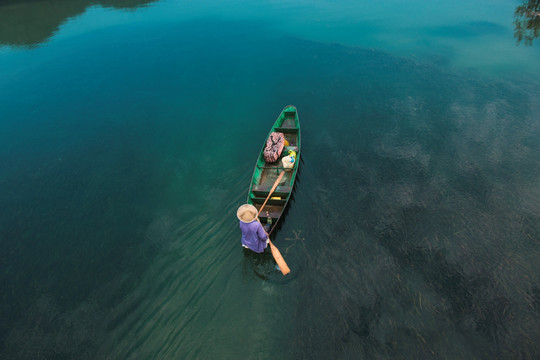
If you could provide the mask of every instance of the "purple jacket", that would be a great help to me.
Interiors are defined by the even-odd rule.
[[[260,253],[264,252],[267,245],[266,240],[267,240],[267,236],[262,226],[258,221],[254,220],[253,222],[247,223],[240,221],[240,228],[242,232],[242,237],[241,241],[244,246],[250,249],[255,252]]]

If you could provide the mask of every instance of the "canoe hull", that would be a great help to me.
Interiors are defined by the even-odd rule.
[[[293,194],[294,187],[300,162],[301,150],[301,139],[300,126],[298,114],[296,107],[289,105],[284,108],[268,133],[258,157],[253,174],[252,179],[248,193],[247,203],[252,204],[259,210],[267,197],[271,189],[281,172],[286,171],[283,177],[263,209],[259,219],[264,226],[271,217],[271,225],[269,233],[272,233],[277,227],[284,216],[288,204]],[[283,133],[289,145],[284,147],[283,151],[279,159],[273,163],[267,163],[264,158],[263,154],[268,138],[272,132],[279,132]],[[288,156],[288,152],[292,150],[296,152],[296,158],[294,165],[291,169],[284,169],[281,161],[284,156]]]

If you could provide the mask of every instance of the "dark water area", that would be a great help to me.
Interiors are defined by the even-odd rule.
[[[225,20],[210,16],[183,21],[120,23],[0,53],[0,358],[13,359],[253,359],[536,359],[540,340],[540,179],[540,81],[530,74],[487,74],[472,67],[452,67],[439,56],[436,61],[401,56],[377,49],[324,42],[274,31],[269,21]],[[290,103],[298,107],[303,137],[302,161],[293,202],[274,240],[293,272],[283,278],[270,258],[243,254],[235,209],[245,201],[255,160],[265,135],[282,108]],[[506,34],[497,24],[466,22],[457,33],[451,25],[425,28],[435,36],[469,38],[484,33]]]
[[[56,0],[45,0],[47,1],[33,0],[20,1],[14,0],[3,0],[1,5],[2,9],[0,12],[0,41],[3,45],[22,46],[36,46],[50,39],[65,21],[82,14],[89,8],[93,6],[99,5],[103,7],[113,8],[126,10],[139,8],[150,4],[155,0],[74,0],[70,1]]]
[[[344,102],[359,112],[332,110],[328,117],[352,120],[340,124],[340,135],[334,135],[330,125],[320,136],[313,151],[306,140],[303,175],[311,170],[316,181],[311,189],[311,216],[314,226],[306,224],[313,271],[306,274],[303,290],[306,298],[317,298],[316,306],[311,302],[297,314],[304,320],[298,330],[301,351],[296,355],[317,358],[337,358],[359,354],[363,358],[387,357],[392,358],[533,358],[537,352],[538,322],[538,208],[527,200],[529,192],[538,193],[538,173],[536,135],[537,109],[528,93],[505,84],[440,72],[436,69],[375,55],[372,63],[366,63],[367,53],[358,54],[366,68],[376,69],[393,79],[393,89],[367,92],[364,87],[344,82],[335,86],[352,95]],[[365,71],[351,70],[351,79],[359,79]],[[522,107],[525,98],[530,107]]]

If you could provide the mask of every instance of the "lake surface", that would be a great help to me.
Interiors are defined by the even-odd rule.
[[[536,39],[531,46],[516,43],[513,33],[514,10],[521,2],[507,0],[439,2],[416,0],[408,2],[312,1],[85,1],[44,0],[0,3],[0,359],[536,359],[540,352],[540,49]],[[274,120],[288,103],[298,107],[303,137],[302,159],[294,200],[274,240],[293,272],[284,278],[270,259],[243,255],[235,209],[245,201],[257,154]]]

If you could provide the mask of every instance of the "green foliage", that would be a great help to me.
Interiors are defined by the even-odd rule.
[[[516,7],[514,14],[515,18],[514,24],[515,26],[514,36],[517,40],[518,44],[522,41],[527,45],[532,45],[533,40],[539,36],[540,32],[540,0],[530,0],[525,2],[521,5]]]

